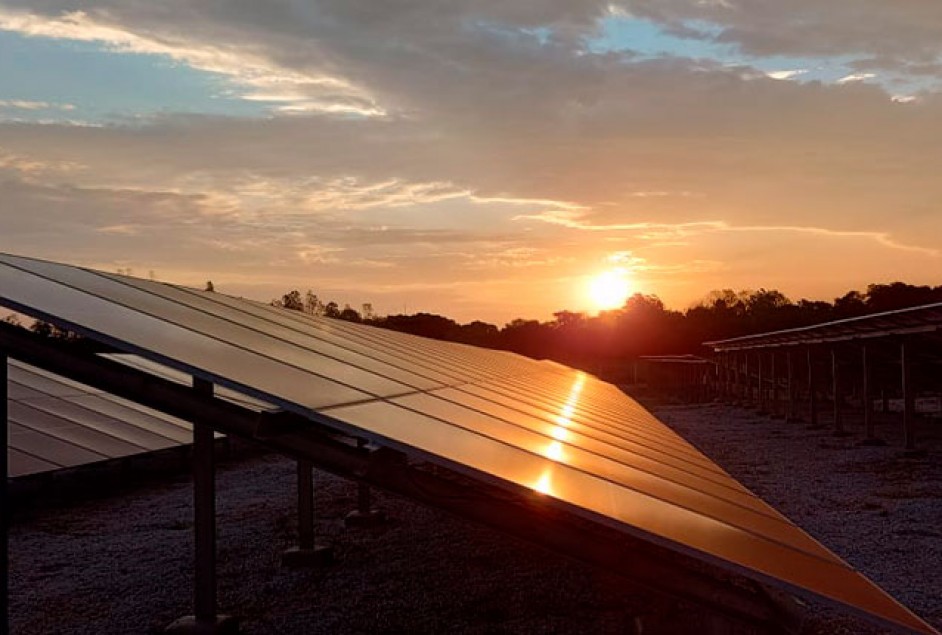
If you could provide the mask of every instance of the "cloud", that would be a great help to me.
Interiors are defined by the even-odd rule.
[[[844,84],[854,82],[860,82],[877,77],[874,73],[852,73],[854,74],[847,75],[837,80],[837,84]]]
[[[82,165],[76,162],[68,161],[40,160],[27,154],[19,154],[7,152],[0,145],[0,177],[6,176],[26,180],[56,177],[61,178],[75,173],[83,169]]]
[[[267,271],[274,281],[317,279],[338,288],[402,289],[406,278],[441,289],[453,282],[452,298],[469,298],[504,268],[541,283],[593,265],[613,251],[629,251],[668,287],[684,276],[682,263],[729,263],[729,275],[759,275],[733,264],[767,248],[769,263],[841,243],[908,271],[926,271],[937,255],[934,237],[942,234],[942,182],[936,177],[938,148],[942,146],[942,96],[926,90],[904,108],[873,82],[789,82],[798,69],[769,72],[667,56],[651,59],[592,53],[587,48],[610,4],[601,2],[379,3],[355,0],[288,3],[98,2],[76,14],[65,1],[4,2],[0,26],[34,37],[77,39],[136,54],[156,54],[230,78],[243,98],[269,104],[276,116],[267,119],[164,114],[136,123],[91,128],[0,122],[0,179],[24,217],[4,218],[5,245],[25,244],[24,235],[54,251],[82,238],[79,254],[105,262],[132,252],[164,269],[220,270],[254,285]],[[759,54],[868,55],[871,63],[932,65],[940,43],[922,36],[936,10],[924,3],[911,18],[893,3],[801,3],[795,8],[766,3],[641,0],[619,6],[669,26],[701,19],[719,27],[699,31]],[[847,273],[870,266],[842,251],[847,261],[834,268]],[[174,253],[144,246],[145,238],[174,245]],[[851,5],[862,7],[860,15],[849,20]],[[690,284],[710,284],[704,277],[691,276]],[[854,74],[877,73],[864,64]],[[186,232],[177,246],[172,232]],[[714,264],[690,272],[709,273]]]
[[[42,101],[16,100],[0,100],[0,109],[43,110],[62,110],[67,111],[76,109],[73,104],[63,103],[53,103]]]
[[[356,113],[362,115],[375,115],[383,112],[365,92],[339,76],[290,68],[235,42],[223,41],[208,43],[176,35],[172,29],[136,29],[134,25],[124,26],[118,18],[120,11],[111,12],[102,7],[92,12],[68,10],[68,5],[62,5],[60,9],[50,14],[0,8],[0,30],[13,31],[27,36],[101,43],[116,52],[165,56],[196,69],[224,75],[246,90],[245,98],[259,100],[260,94],[268,97],[267,101],[283,101],[296,102],[307,111]]]
[[[743,52],[754,56],[831,57],[866,57],[885,66],[903,68],[912,63],[936,62],[942,58],[942,40],[939,36],[939,26],[942,22],[942,4],[934,2],[885,2],[881,0],[834,0],[824,3],[813,0],[794,0],[790,2],[758,2],[747,0],[732,0],[721,2],[704,2],[700,0],[625,0],[624,5],[631,14],[653,20],[669,27],[695,22],[710,24],[715,28],[702,31],[704,37],[720,42],[737,45]]]
[[[792,79],[808,72],[807,69],[794,69],[790,70],[769,71],[765,74],[772,79],[781,80],[787,80]]]
[[[875,242],[887,248],[918,253],[934,257],[942,257],[942,250],[933,247],[905,244],[894,239],[889,232],[833,229],[824,227],[789,225],[735,225],[721,220],[701,221],[671,224],[667,223],[641,222],[617,224],[594,224],[584,221],[576,214],[556,210],[532,215],[522,215],[515,218],[519,220],[536,220],[580,230],[598,232],[635,232],[639,239],[658,241],[684,239],[704,233],[721,232],[752,233],[792,233],[841,238],[861,238]]]

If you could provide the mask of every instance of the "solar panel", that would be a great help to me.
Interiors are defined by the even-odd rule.
[[[109,353],[101,356],[155,376],[164,379],[183,385],[189,385],[192,380],[191,375],[182,372],[156,363],[136,355]],[[256,412],[274,412],[280,410],[277,406],[224,387],[219,387],[213,394],[218,398],[236,404]]]
[[[8,420],[10,427],[8,446],[9,467],[8,476],[17,477],[142,453],[190,443],[192,438],[188,423],[12,359],[8,363]]]
[[[914,632],[933,632],[931,628],[754,495],[617,388],[581,372],[503,352],[486,350],[306,315],[222,295],[13,256],[0,256],[0,301],[12,309],[49,320],[180,373],[191,374],[312,419],[516,491],[528,491],[565,510],[632,535],[802,593],[826,598]]]

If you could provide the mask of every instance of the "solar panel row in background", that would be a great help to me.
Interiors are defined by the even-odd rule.
[[[203,378],[245,395],[308,417],[313,424],[330,426],[512,489],[540,492],[550,503],[594,521],[793,590],[830,599],[918,632],[933,632],[924,623],[757,497],[618,389],[587,374],[553,363],[302,314],[223,295],[12,256],[0,256],[0,300],[11,308],[40,317],[182,373]]]
[[[190,443],[192,436],[190,425],[183,421],[19,362],[9,360],[8,401],[9,438],[8,442],[9,476],[16,477],[159,450]]]

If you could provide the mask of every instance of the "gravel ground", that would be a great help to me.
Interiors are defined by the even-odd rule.
[[[715,404],[703,406],[656,406],[651,408],[658,417],[758,495],[936,628],[942,629],[942,431],[940,420],[919,423],[919,445],[926,455],[908,458],[902,451],[901,426],[897,417],[877,419],[876,436],[887,440],[886,446],[861,446],[863,422],[850,418],[845,424],[850,436],[835,436],[826,424],[816,430],[803,423],[787,423],[744,409]],[[817,610],[817,628],[823,632],[882,632]]]
[[[376,494],[377,502],[392,518],[384,527],[368,530],[345,529],[342,520],[355,503],[355,485],[319,472],[315,483],[318,539],[334,546],[338,563],[315,570],[288,570],[280,566],[280,552],[294,543],[294,466],[284,458],[238,452],[220,467],[218,477],[219,607],[238,616],[246,633],[630,633],[640,615],[645,634],[699,632],[697,611],[672,600],[633,589],[622,580],[530,545],[457,520],[390,495]],[[11,533],[11,624],[13,633],[154,633],[190,610],[191,494],[186,474],[163,466],[159,469],[114,466],[57,477],[26,496],[16,512]],[[903,458],[898,447],[857,447],[855,437],[836,438],[824,431],[758,417],[745,411],[712,405],[695,407],[658,406],[655,413],[733,475],[938,628],[942,626],[942,533],[942,472],[939,437],[927,440],[928,458]],[[880,633],[833,611],[811,605],[804,633]]]

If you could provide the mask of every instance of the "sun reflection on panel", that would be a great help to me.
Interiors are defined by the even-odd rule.
[[[550,427],[549,434],[554,440],[549,443],[542,449],[541,454],[552,461],[557,462],[564,462],[566,455],[566,447],[564,443],[572,436],[569,428],[572,422],[572,417],[575,413],[585,381],[585,375],[579,372],[571,388],[569,395],[564,404],[560,409],[560,414],[553,417],[557,425]],[[553,495],[552,466],[548,466],[531,487],[533,490],[542,494]]]
[[[549,469],[544,472],[533,486],[534,490],[542,494],[553,495],[551,474]]]
[[[553,441],[547,446],[546,455],[550,459],[555,461],[559,461],[563,458],[564,452],[562,443],[558,441]]]
[[[556,426],[551,429],[551,433],[552,437],[558,441],[566,441],[569,436],[569,431],[565,427],[561,426]]]

